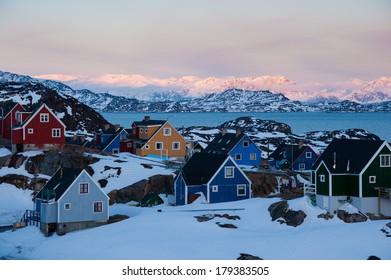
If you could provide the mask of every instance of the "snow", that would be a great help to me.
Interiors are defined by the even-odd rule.
[[[11,151],[6,148],[0,148],[0,157],[2,157],[7,156],[11,154]]]
[[[135,207],[133,203],[110,205],[110,215],[119,214],[128,215],[129,219],[103,226],[69,233],[63,236],[54,235],[46,238],[37,227],[30,226],[14,231],[7,231],[0,233],[0,258],[12,259],[59,260],[234,260],[242,253],[252,254],[268,260],[364,260],[373,254],[383,259],[391,259],[391,239],[381,231],[389,221],[370,221],[359,223],[348,224],[337,218],[327,220],[316,217],[325,211],[313,205],[307,197],[289,200],[289,208],[293,210],[303,210],[307,216],[302,224],[295,228],[272,220],[267,208],[281,198],[254,198],[235,202],[207,204],[202,197],[193,204],[182,206],[172,206],[169,202],[173,200],[172,196],[161,195],[166,204],[153,207]],[[114,189],[123,187],[156,174],[173,174],[174,170],[164,168],[162,160],[142,158],[125,153],[114,156],[90,155],[101,159],[90,166],[95,170],[94,179],[108,178],[109,183],[103,190],[107,193]],[[0,225],[5,225],[20,220],[24,210],[32,208],[31,191],[18,189],[3,183],[0,187]],[[205,215],[212,217],[216,214],[238,215],[241,219],[231,220],[218,216],[206,222],[198,222],[195,217]],[[219,227],[217,223],[236,225],[236,229]],[[118,176],[117,169],[109,169],[105,170],[104,166],[121,167],[121,172]],[[151,164],[153,168],[149,169],[142,167],[142,163]]]

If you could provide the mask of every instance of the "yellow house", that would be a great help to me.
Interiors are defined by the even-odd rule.
[[[137,155],[144,156],[153,155],[164,158],[171,158],[173,157],[183,159],[186,154],[186,141],[172,125],[168,121],[156,120],[151,120],[149,116],[146,116],[142,121],[132,123],[132,131],[133,153]]]

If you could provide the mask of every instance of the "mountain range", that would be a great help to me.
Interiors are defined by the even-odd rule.
[[[75,98],[80,102],[98,111],[113,112],[320,112],[391,112],[391,77],[384,77],[368,82],[355,79],[350,81],[346,84],[340,84],[337,89],[321,90],[321,86],[317,85],[310,89],[298,91],[293,90],[296,84],[283,76],[267,76],[248,78],[225,79],[211,78],[200,80],[196,77],[191,76],[178,79],[171,78],[166,81],[157,80],[154,84],[159,84],[160,91],[152,91],[151,80],[139,75],[124,75],[120,76],[114,75],[105,78],[117,85],[119,80],[130,81],[128,85],[134,85],[139,78],[139,91],[144,88],[144,94],[140,93],[141,98],[135,98],[135,92],[122,96],[106,93],[98,93],[88,89],[74,89],[68,85],[72,80],[68,80],[67,84],[51,80],[46,80],[0,71],[0,83],[14,83],[39,85],[56,92],[64,98]],[[262,84],[269,88],[284,87],[286,91],[254,90]],[[212,89],[217,87],[225,90],[212,93],[194,91],[196,85],[198,90],[202,88]],[[183,85],[181,91],[176,90],[179,84]],[[160,86],[165,82],[167,87]],[[190,85],[194,88],[184,88]],[[169,86],[176,85],[176,89]],[[3,88],[0,94],[5,93]],[[352,89],[354,86],[357,90]]]

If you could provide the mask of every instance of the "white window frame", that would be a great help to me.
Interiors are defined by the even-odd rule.
[[[87,182],[81,182],[79,185],[79,194],[81,195],[85,195],[89,193],[89,188],[90,190],[89,185],[89,183]],[[81,186],[83,185],[87,185],[87,192],[81,192]]]
[[[242,154],[240,153],[236,153],[235,156],[235,160],[242,160]]]
[[[93,210],[92,208],[93,212],[94,213],[103,213],[103,205],[104,207],[103,201],[94,201],[93,204]],[[101,211],[95,211],[95,205],[96,203],[100,203],[101,205]]]
[[[306,152],[306,158],[312,158],[312,153],[310,152]]]
[[[175,150],[180,150],[180,142],[173,142],[172,145],[172,149]],[[175,148],[175,145],[177,145],[177,148]]]
[[[118,154],[120,151],[120,149],[118,148],[113,148],[112,151],[113,154]]]
[[[369,176],[369,183],[373,184],[376,183],[376,176]]]
[[[28,134],[34,134],[34,129],[32,128],[28,128]]]
[[[250,153],[250,160],[257,160],[257,154],[255,153]]]
[[[232,166],[229,166],[225,167],[225,171],[224,169],[225,173],[224,171],[225,178],[234,178],[234,167]],[[227,171],[229,170],[232,170],[232,174],[230,176]]]
[[[132,143],[130,141],[128,144],[127,142],[127,147],[130,147],[128,148],[132,147]]]
[[[171,133],[171,128],[169,127],[167,127],[163,129],[163,135],[166,136],[171,136],[172,132]]]
[[[49,121],[49,114],[47,113],[40,113],[40,122],[43,123],[48,123]]]
[[[248,140],[244,141],[243,142],[243,147],[249,147],[250,144]]]
[[[155,142],[155,150],[159,150],[159,151],[162,150],[163,150],[163,142]],[[161,146],[160,150],[159,147],[158,149],[158,144],[162,145]]]
[[[237,186],[237,196],[245,196],[247,195],[247,191],[246,190],[247,186],[244,184],[240,184],[238,185]],[[244,190],[244,193],[240,193],[240,190]]]
[[[143,133],[143,128],[140,128],[139,131],[140,134]]]
[[[321,182],[325,182],[325,176],[326,175],[322,174],[320,175],[319,176],[319,181]]]
[[[212,192],[218,192],[218,185],[213,185],[212,188]]]
[[[148,144],[149,145],[145,145],[145,149],[148,150],[150,149],[150,145]]]
[[[66,211],[71,210],[71,203],[64,203],[64,210],[68,210]]]
[[[146,127],[144,130],[145,135],[146,134],[148,133],[148,129]]]
[[[305,163],[299,163],[299,170],[305,170]]]
[[[384,155],[380,155],[380,167],[390,167],[391,165],[391,158],[390,154],[382,154]]]
[[[52,138],[60,138],[61,136],[61,129],[59,128],[53,128],[52,131]]]

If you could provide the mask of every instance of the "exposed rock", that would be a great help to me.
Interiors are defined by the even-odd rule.
[[[131,185],[126,187],[119,190],[114,190],[109,193],[110,200],[110,204],[119,203],[126,203],[132,201],[136,201],[140,202],[145,196],[147,194],[151,192],[161,194],[173,194],[173,176],[169,175],[154,175],[147,180],[145,179],[137,182]]]
[[[271,204],[268,209],[273,222],[279,218],[283,217],[283,215],[287,212],[288,208],[288,202],[284,200]]]
[[[108,182],[108,180],[106,179],[101,179],[97,181],[99,182],[97,183],[99,183],[101,188],[105,188]]]
[[[292,210],[288,210],[286,214],[282,217],[284,218],[287,225],[291,226],[296,227],[302,224],[307,215],[301,210],[297,211]]]
[[[346,211],[342,210],[338,210],[337,213],[337,217],[342,220],[346,223],[364,222],[368,219],[364,214],[360,213],[347,213]]]
[[[29,185],[30,180],[31,179],[23,175],[15,174],[8,174],[0,178],[0,183],[7,183],[15,186],[20,189],[27,189]]]
[[[219,227],[226,228],[236,228],[238,227],[232,224],[223,224],[219,222],[216,222],[216,223]]]
[[[215,217],[224,218],[230,220],[240,220],[240,217],[237,215],[231,216],[227,214],[222,214],[224,215],[219,214],[215,214]]]
[[[287,225],[295,227],[301,225],[306,217],[306,214],[302,211],[301,210],[297,211],[288,209],[289,206],[287,201],[283,200],[272,204],[269,206],[268,210],[273,221],[277,220],[278,218],[280,223],[286,223]]]
[[[318,215],[317,217],[320,218],[322,218],[326,220],[333,219],[334,217],[335,216],[331,214],[327,212],[328,213],[323,213]]]
[[[372,220],[387,220],[391,219],[391,216],[387,216],[382,214],[379,215],[371,213],[366,213],[366,217],[367,215],[369,219]]]
[[[129,216],[120,214],[115,214],[117,215],[110,216],[108,221],[107,223],[109,224],[121,221],[129,218]]]
[[[204,222],[209,221],[215,218],[215,215],[214,215],[208,214],[210,215],[195,216],[195,218],[196,218],[198,222]]]
[[[204,222],[209,221],[215,218],[215,217],[228,219],[229,220],[240,220],[240,217],[237,215],[231,216],[227,214],[222,214],[224,215],[218,214],[208,214],[200,216],[195,216],[198,222]]]
[[[390,222],[386,224],[387,227],[391,228],[391,222]]]
[[[264,174],[257,172],[246,172],[246,174],[253,184],[251,185],[253,197],[266,197],[270,195],[270,193],[274,193],[278,188],[278,184],[276,178],[276,176],[271,174]]]
[[[369,256],[367,260],[381,260],[379,257],[371,255],[372,256]]]
[[[248,254],[244,253],[240,253],[240,256],[236,259],[239,260],[263,260],[263,259],[257,256],[255,256]]]

